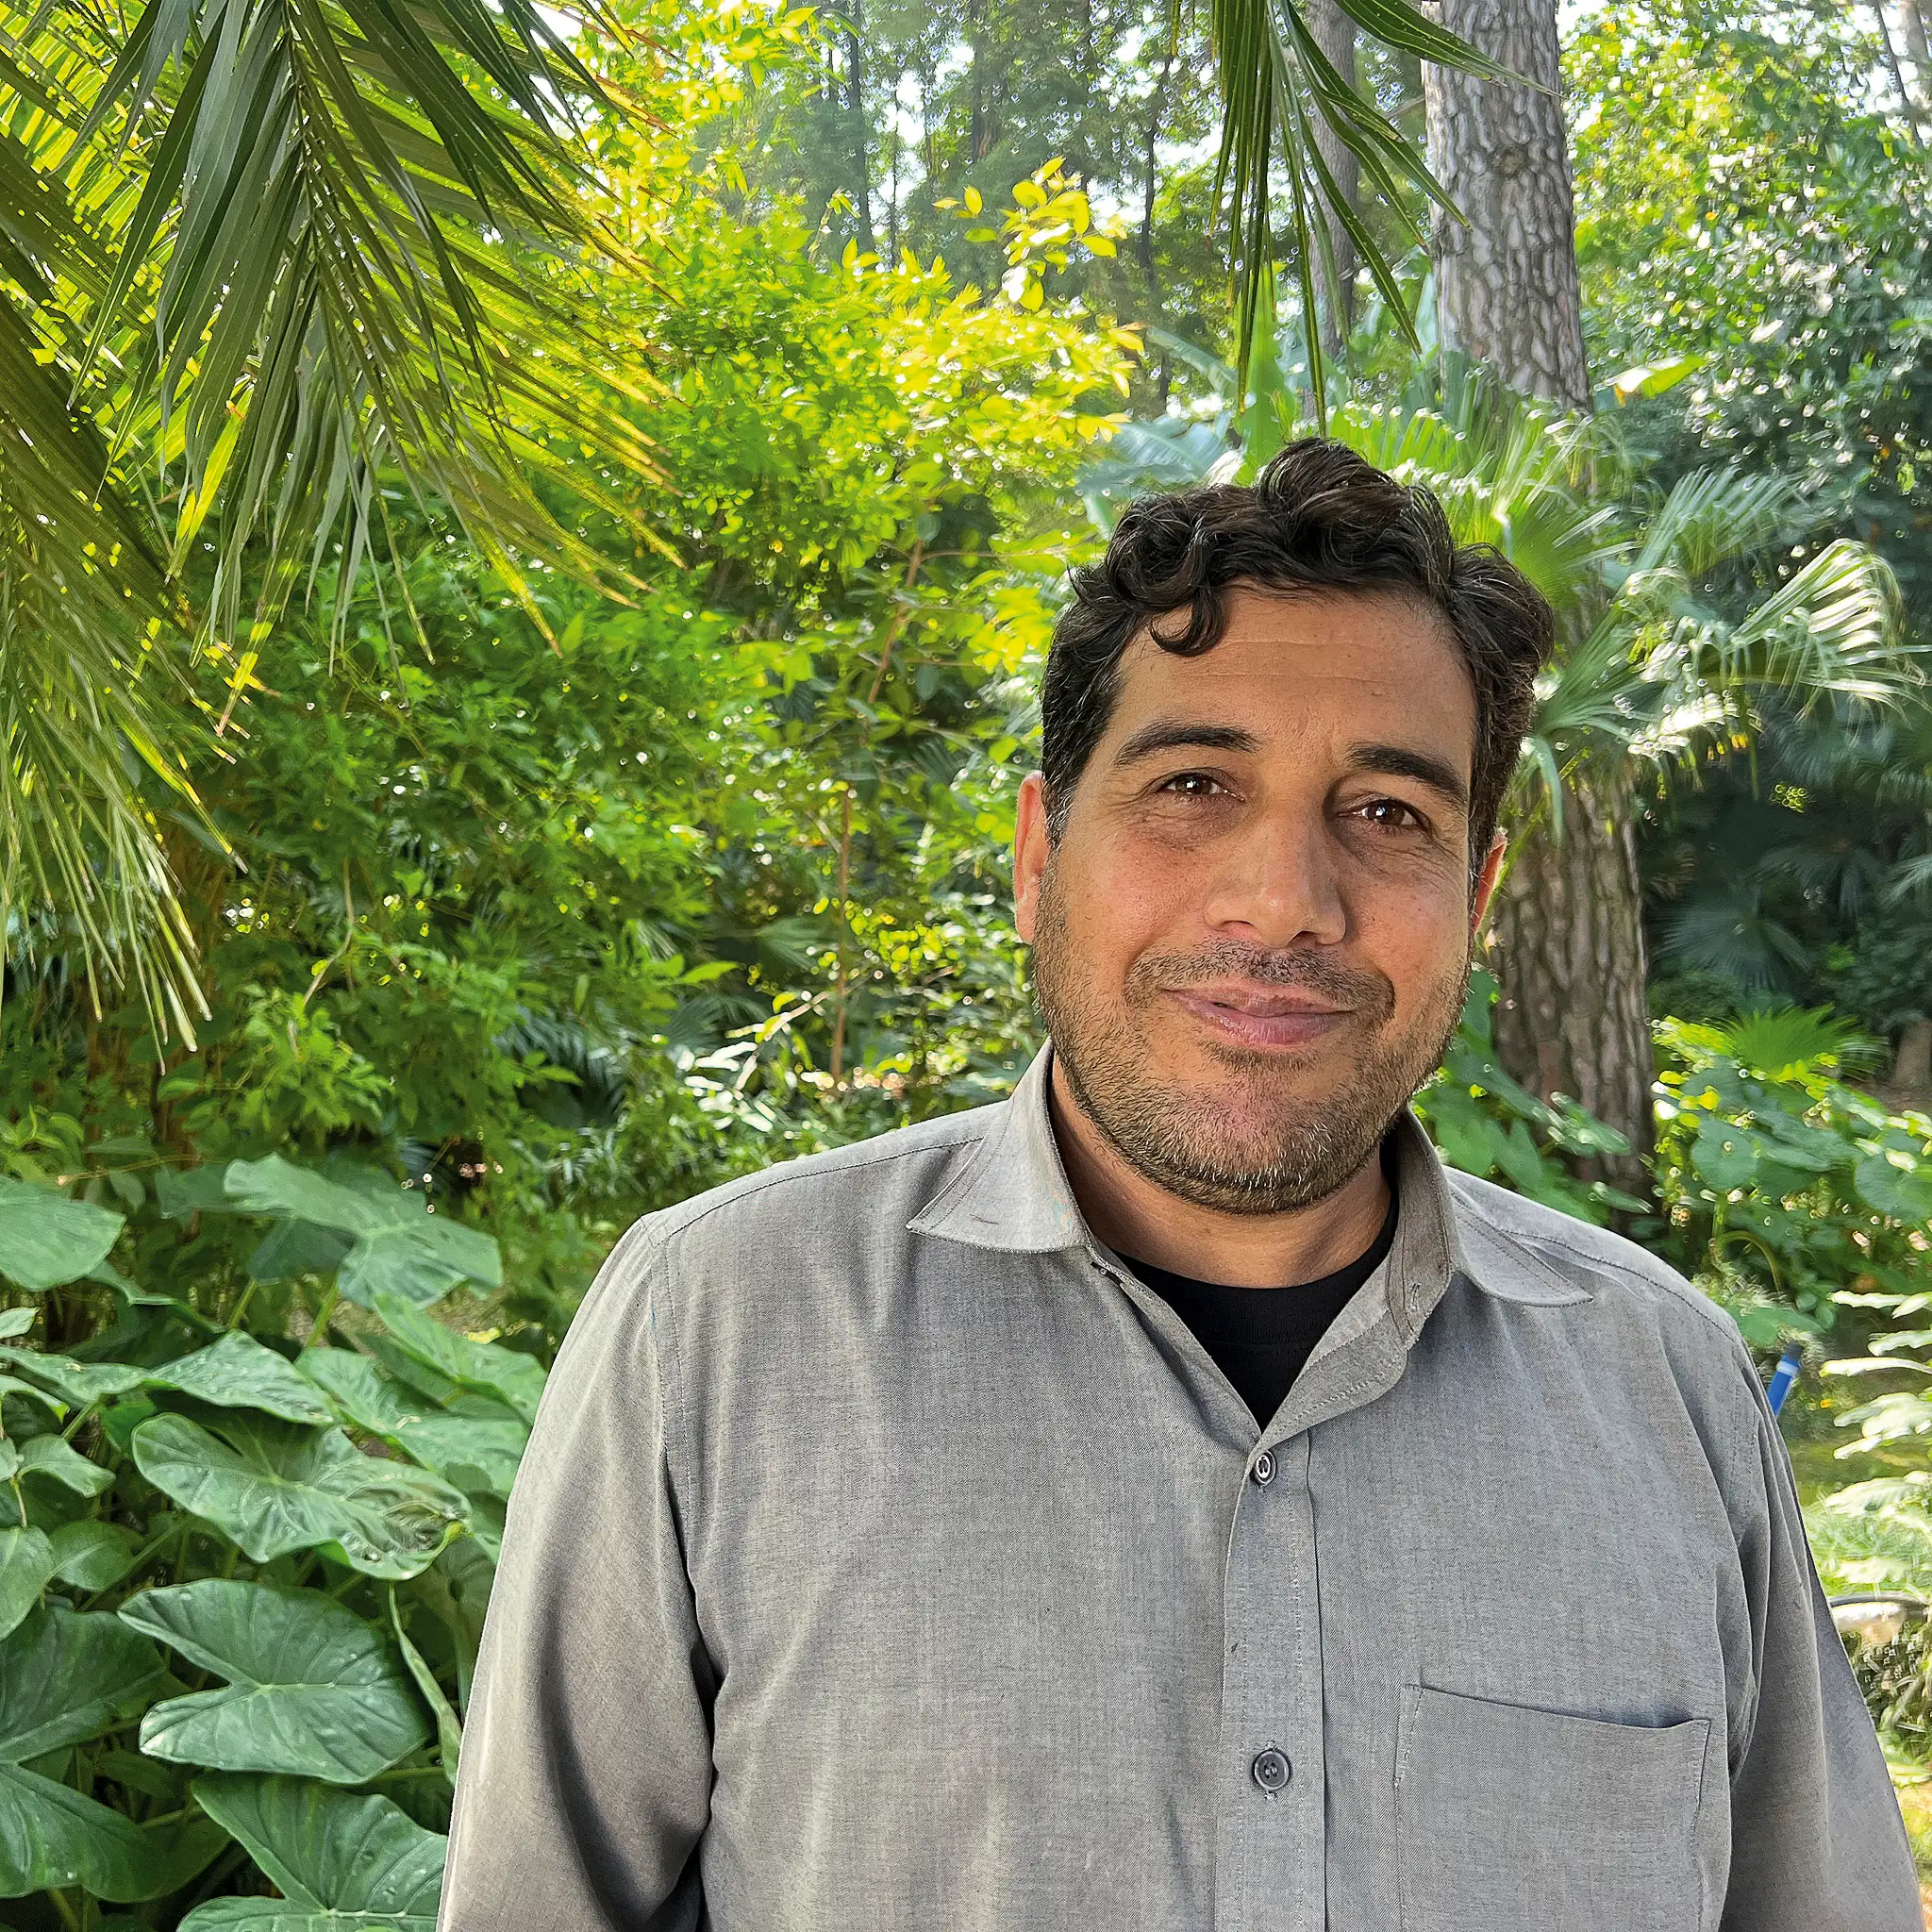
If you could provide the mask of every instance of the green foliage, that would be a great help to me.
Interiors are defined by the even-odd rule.
[[[158,1194],[125,1219],[104,1208],[122,1256],[167,1257],[175,1294],[142,1300],[131,1283],[103,1291],[57,1267],[24,1219],[0,1226],[0,1272],[36,1296],[2,1325],[12,1335],[106,1292],[123,1314],[75,1357],[9,1342],[0,1388],[0,1459],[13,1523],[0,1541],[0,1898],[55,1893],[64,1914],[87,1898],[130,1908],[120,1924],[309,1928],[323,1922],[427,1928],[433,1919],[462,1707],[506,1498],[544,1378],[538,1361],[425,1312],[410,1268],[360,1307],[347,1296],[360,1247],[312,1250],[297,1301],[281,1307],[196,1277],[180,1263],[223,1253],[188,1224],[216,1214],[231,1257],[275,1234],[337,1228],[343,1215],[338,1185],[281,1160],[231,1166],[218,1193],[204,1170],[166,1172]],[[359,1225],[383,1230],[425,1211],[391,1183],[385,1198],[366,1177],[353,1197]],[[473,1290],[498,1277],[493,1243],[462,1229],[465,1273],[443,1285]],[[21,1183],[53,1221],[70,1202],[40,1185]],[[224,1307],[231,1324],[206,1340],[211,1315]],[[286,1332],[299,1307],[302,1342]]]
[[[1857,1030],[1821,1011],[1771,1008],[1719,1024],[1660,1022],[1656,1174],[1663,1218],[1654,1236],[1659,1250],[1731,1308],[1749,1341],[1769,1348],[1785,1333],[1815,1334],[1831,1327],[1838,1306],[1878,1307],[1925,1287],[1926,1227],[1932,1224],[1932,1119],[1892,1112],[1842,1077],[1867,1057]]]
[[[1580,1180],[1570,1162],[1629,1152],[1626,1141],[1564,1095],[1546,1103],[1513,1080],[1496,1059],[1492,1039],[1492,1011],[1497,995],[1496,982],[1487,972],[1474,973],[1461,1017],[1441,1070],[1416,1095],[1415,1107],[1446,1163],[1600,1225],[1617,1211],[1641,1211],[1642,1204],[1599,1179]]]

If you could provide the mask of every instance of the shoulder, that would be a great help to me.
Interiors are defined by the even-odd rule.
[[[1612,1310],[1641,1315],[1679,1331],[1733,1362],[1747,1358],[1736,1326],[1725,1311],[1674,1268],[1634,1241],[1491,1183],[1455,1170],[1445,1170],[1457,1210],[1467,1228],[1480,1231],[1492,1244],[1521,1253],[1591,1300],[1607,1303]]]
[[[933,1119],[858,1142],[774,1164],[641,1218],[616,1241],[571,1324],[558,1360],[657,1349],[669,1343],[665,1323],[699,1305],[741,1304],[764,1283],[774,1305],[798,1298],[794,1291],[829,1275],[851,1275],[859,1257],[908,1237],[906,1224],[980,1146],[1000,1108],[996,1105]]]
[[[618,1241],[591,1293],[598,1302],[636,1301],[667,1268],[682,1282],[709,1272],[709,1264],[757,1254],[768,1269],[791,1257],[803,1271],[905,1236],[907,1223],[951,1180],[982,1144],[1000,1111],[998,1104],[926,1120],[871,1139],[777,1163],[643,1217]]]
[[[754,1224],[808,1218],[816,1223],[827,1214],[883,1224],[896,1214],[900,1228],[945,1182],[960,1161],[983,1141],[999,1108],[997,1105],[938,1117],[857,1142],[780,1162],[645,1217],[634,1231],[657,1245],[685,1245],[689,1237],[731,1232]]]

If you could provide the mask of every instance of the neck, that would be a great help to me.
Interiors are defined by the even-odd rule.
[[[1149,1180],[1125,1161],[1078,1107],[1057,1057],[1052,1064],[1048,1101],[1055,1138],[1076,1203],[1094,1235],[1116,1252],[1180,1274],[1234,1286],[1274,1288],[1315,1280],[1356,1260],[1373,1245],[1388,1211],[1390,1192],[1380,1161],[1374,1155],[1335,1193],[1303,1208],[1272,1214],[1233,1214],[1186,1201]]]

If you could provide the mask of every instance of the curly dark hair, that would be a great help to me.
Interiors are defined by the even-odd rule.
[[[1225,633],[1227,591],[1240,585],[1286,591],[1348,591],[1407,596],[1438,611],[1461,654],[1475,691],[1476,717],[1470,818],[1472,879],[1486,856],[1533,708],[1535,677],[1553,647],[1554,619],[1550,607],[1524,574],[1491,545],[1457,545],[1438,499],[1424,488],[1404,486],[1341,443],[1310,437],[1289,444],[1267,464],[1252,486],[1220,485],[1139,500],[1123,515],[1103,559],[1074,576],[1074,598],[1057,625],[1042,685],[1042,773],[1050,834],[1060,837],[1079,777],[1110,718],[1119,694],[1121,655],[1143,629],[1163,649],[1187,658],[1211,651]],[[1185,623],[1159,624],[1180,612]]]

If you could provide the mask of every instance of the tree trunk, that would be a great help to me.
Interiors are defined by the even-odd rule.
[[[863,21],[859,0],[850,0],[845,13],[847,65],[845,97],[853,148],[856,229],[860,249],[869,253],[876,248],[870,200],[871,192],[870,126],[864,97],[864,71]]]
[[[1324,350],[1333,357],[1346,341],[1353,326],[1355,282],[1357,261],[1353,241],[1339,217],[1324,208],[1324,217],[1331,243],[1335,268],[1334,287],[1330,287],[1326,260],[1318,248],[1314,266],[1321,340]],[[1357,25],[1335,0],[1309,0],[1306,17],[1311,33],[1325,57],[1351,87],[1357,87]],[[1315,130],[1316,145],[1350,208],[1358,208],[1358,164],[1354,152],[1317,117]]]
[[[1442,0],[1442,25],[1552,92],[1500,86],[1431,67],[1424,72],[1431,165],[1470,223],[1439,218],[1434,234],[1439,326],[1442,342],[1483,363],[1513,389],[1577,410],[1591,405],[1574,237],[1574,196],[1560,102],[1556,0]],[[1633,1156],[1582,1166],[1636,1196],[1649,1192],[1642,1158],[1652,1151],[1654,1053],[1648,1015],[1641,890],[1627,788],[1600,773],[1577,780],[1566,796],[1560,840],[1541,822],[1520,836],[1491,918],[1500,996],[1495,1037],[1502,1064],[1522,1083],[1545,1097],[1566,1093],[1630,1141]]]
[[[1562,838],[1553,840],[1541,823],[1519,838],[1490,921],[1500,989],[1494,1037],[1503,1066],[1541,1096],[1566,1093],[1631,1141],[1633,1157],[1605,1160],[1595,1167],[1601,1176],[1640,1198],[1649,1191],[1641,1160],[1652,1152],[1654,1053],[1649,1025],[1641,892],[1629,797],[1622,786],[1586,775],[1566,796]]]
[[[1574,195],[1558,88],[1560,75],[1556,0],[1441,0],[1441,24],[1481,50],[1552,92],[1489,82],[1430,65],[1424,72],[1431,168],[1468,220],[1468,226],[1438,212],[1433,240],[1441,341],[1489,367],[1511,388],[1577,408],[1589,408],[1590,397],[1574,239]]]

